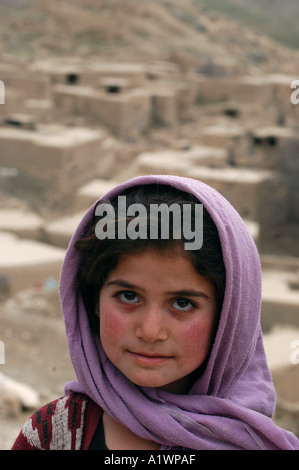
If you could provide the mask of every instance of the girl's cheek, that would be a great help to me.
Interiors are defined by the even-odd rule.
[[[198,321],[200,322],[195,322],[187,326],[181,333],[181,339],[184,349],[188,355],[197,355],[200,351],[205,352],[209,348],[211,340],[212,327],[211,322]]]
[[[124,336],[125,332],[125,326],[121,316],[117,314],[114,309],[110,308],[103,308],[100,312],[100,332],[101,338],[105,337],[105,341],[114,341]]]

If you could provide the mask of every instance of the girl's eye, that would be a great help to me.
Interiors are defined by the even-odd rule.
[[[128,304],[129,303],[137,303],[139,300],[138,296],[133,292],[131,291],[124,291],[119,293],[118,292],[117,296],[121,301]]]
[[[179,298],[174,301],[173,304],[172,304],[175,309],[180,311],[183,312],[187,312],[194,308],[194,304],[189,300],[184,298]]]

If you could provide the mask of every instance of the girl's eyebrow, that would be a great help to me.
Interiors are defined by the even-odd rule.
[[[168,294],[177,296],[188,297],[203,297],[207,299],[209,299],[209,296],[206,294],[204,292],[191,289],[189,290],[182,290],[170,292],[168,292]]]
[[[132,284],[127,281],[121,280],[122,279],[117,279],[112,281],[111,281],[107,283],[107,286],[111,285],[115,285],[121,287],[123,287],[131,289],[134,289],[145,290],[141,288]]]
[[[192,289],[188,289],[190,290],[186,290],[170,291],[166,293],[169,295],[187,297],[202,297],[208,299],[210,297],[206,294],[204,292]],[[120,287],[124,287],[130,289],[132,289],[145,290],[140,287],[134,285],[127,281],[122,280],[120,279],[116,279],[118,280],[114,280],[107,283],[107,286],[111,285],[115,285]]]

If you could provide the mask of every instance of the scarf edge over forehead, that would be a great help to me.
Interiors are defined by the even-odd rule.
[[[115,419],[143,438],[161,443],[162,448],[221,449],[299,449],[299,442],[293,434],[276,426],[272,419],[275,406],[275,392],[265,356],[260,325],[261,293],[261,270],[259,256],[253,240],[240,216],[227,200],[211,187],[197,180],[169,175],[149,175],[134,178],[117,186],[105,195],[105,199],[115,197],[128,188],[138,185],[165,184],[195,195],[208,211],[218,229],[226,272],[226,290],[218,329],[206,368],[187,395],[177,395],[150,388],[135,386],[112,365],[101,347],[99,338],[91,332],[83,303],[76,286],[76,275],[81,255],[74,247],[74,242],[80,238],[92,219],[97,202],[87,211],[76,230],[69,245],[62,268],[60,279],[60,296],[70,354],[78,381],[66,384],[66,393],[81,392],[87,395]]]

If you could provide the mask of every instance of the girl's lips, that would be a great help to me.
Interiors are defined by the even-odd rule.
[[[168,360],[172,358],[171,356],[165,356],[157,354],[144,353],[139,352],[127,351],[139,362],[140,362],[148,364],[159,364]]]

